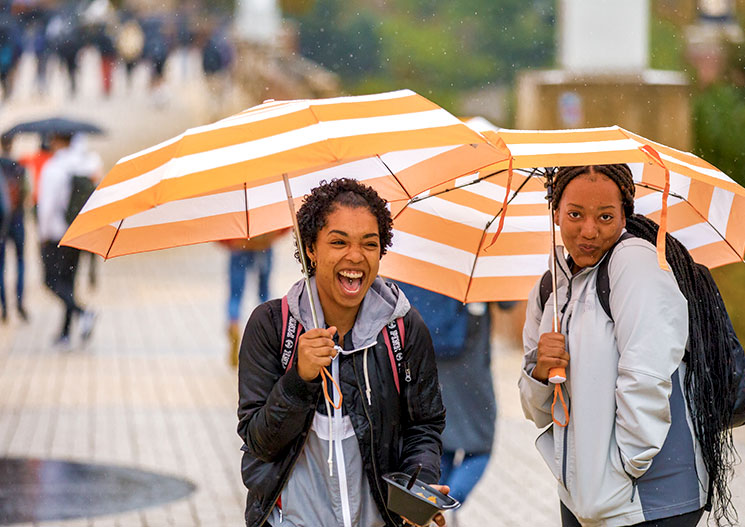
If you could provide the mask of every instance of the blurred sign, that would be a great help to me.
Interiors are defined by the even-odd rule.
[[[558,99],[558,104],[559,118],[561,125],[567,128],[576,128],[582,126],[584,121],[584,115],[582,107],[582,100],[579,94],[572,92],[563,92]]]

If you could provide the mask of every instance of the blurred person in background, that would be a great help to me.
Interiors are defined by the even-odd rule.
[[[261,304],[270,299],[270,277],[272,266],[272,243],[285,231],[280,231],[276,233],[271,233],[247,240],[243,239],[226,240],[222,242],[229,250],[229,295],[227,309],[229,322],[228,327],[229,349],[228,363],[232,366],[237,368],[241,331],[240,308],[245,289],[246,279],[246,274],[254,268],[257,276],[258,297]]]
[[[107,0],[93,0],[83,12],[82,19],[85,45],[93,46],[99,53],[101,62],[101,71],[102,91],[105,96],[110,95],[111,90],[112,72],[116,59],[116,51],[113,40],[108,31],[108,24],[114,16],[111,6]]]
[[[12,83],[17,67],[18,62],[23,51],[23,36],[20,25],[17,20],[10,12],[10,2],[0,3],[0,84],[2,87],[2,99],[7,100],[10,95],[12,88]]]
[[[47,26],[46,36],[51,50],[56,56],[67,72],[69,79],[70,94],[74,97],[77,89],[78,54],[83,45],[82,34],[79,17],[74,5],[66,5],[52,15]]]
[[[38,196],[40,185],[42,169],[46,163],[52,156],[50,141],[49,137],[45,135],[41,137],[39,149],[18,159],[19,163],[26,168],[28,177],[31,184],[31,205],[34,210],[34,217],[36,217],[36,209],[38,201]]]
[[[474,303],[464,304],[457,300],[406,283],[397,283],[411,303],[420,313],[431,334],[432,338],[444,405],[447,410],[445,430],[442,435],[443,445],[440,484],[450,487],[450,495],[463,503],[481,478],[489,461],[495,436],[495,427],[497,412],[491,365],[491,314],[487,303]],[[447,523],[452,526],[458,525],[456,517],[453,512]]]
[[[75,134],[71,140],[70,148],[76,159],[73,180],[73,190],[67,212],[67,219],[70,224],[80,211],[91,194],[103,177],[103,161],[99,153],[90,148],[87,134]],[[97,267],[98,255],[86,251],[82,253],[82,257],[88,259],[88,285],[94,290],[97,286]]]
[[[73,195],[73,180],[79,169],[79,157],[71,147],[72,137],[68,135],[53,135],[50,142],[53,155],[45,165],[42,171],[38,207],[38,228],[45,281],[46,286],[62,301],[65,311],[61,331],[54,343],[56,348],[65,351],[72,349],[70,334],[73,317],[78,317],[81,337],[84,342],[90,337],[95,321],[95,313],[82,308],[75,299],[75,277],[78,266],[80,250],[71,247],[57,246],[70,224],[68,211]]]
[[[135,67],[142,58],[144,46],[145,38],[142,28],[135,14],[127,11],[120,12],[120,23],[115,38],[115,43],[116,53],[125,66],[128,89],[131,89],[132,79],[132,74]]]
[[[144,35],[144,45],[142,53],[142,58],[151,64],[150,88],[156,104],[165,104],[167,101],[167,96],[164,91],[164,68],[170,52],[170,43],[166,37],[164,30],[164,22],[162,17],[153,15],[143,19],[141,24]]]
[[[7,191],[7,197],[9,208],[9,215],[7,229],[7,237],[0,238],[0,306],[2,310],[2,322],[7,321],[8,307],[5,285],[5,255],[7,242],[12,241],[14,246],[16,258],[16,309],[21,319],[26,321],[28,316],[23,303],[25,267],[24,251],[25,245],[25,208],[28,192],[28,184],[24,167],[9,157],[12,140],[4,136],[0,141],[3,157],[0,157],[0,168]]]

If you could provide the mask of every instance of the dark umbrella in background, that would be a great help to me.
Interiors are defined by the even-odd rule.
[[[57,117],[20,123],[12,127],[2,134],[2,139],[10,139],[20,133],[37,133],[43,136],[62,135],[66,135],[70,136],[77,133],[100,134],[105,133],[103,129],[92,123],[83,121]]]

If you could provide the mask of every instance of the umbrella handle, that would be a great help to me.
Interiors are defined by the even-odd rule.
[[[548,379],[550,383],[557,384],[562,383],[566,381],[566,372],[565,368],[556,367],[549,370],[549,375]]]

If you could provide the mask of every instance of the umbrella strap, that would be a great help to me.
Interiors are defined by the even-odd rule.
[[[506,214],[513,175],[513,157],[510,155],[509,161],[507,186],[506,186],[504,202],[503,202],[499,224],[497,229],[489,245],[484,249],[486,250],[492,247],[496,242],[503,228]]]
[[[659,267],[664,270],[669,271],[670,269],[666,260],[666,240],[668,213],[668,199],[670,187],[670,179],[669,170],[665,166],[665,184],[662,197],[662,205],[659,226],[656,243],[658,260]]]
[[[558,426],[563,428],[567,426],[569,422],[569,413],[563,394],[563,392],[561,388],[561,384],[554,384],[554,392],[553,401],[551,407],[552,419],[554,423]],[[554,408],[557,401],[557,397],[560,401],[567,422],[563,423],[559,422],[554,416]]]
[[[661,211],[656,243],[658,262],[659,267],[663,270],[670,271],[669,267],[666,260],[666,241],[668,210],[668,201],[670,186],[670,174],[668,169],[658,152],[649,145],[645,145],[640,149],[644,152],[659,166],[664,169],[665,176],[665,180],[662,197]]]
[[[341,407],[343,398],[342,393],[339,386],[336,381],[333,377],[328,371],[326,367],[321,368],[322,383],[323,385],[324,396],[327,402],[336,409],[339,410]],[[339,396],[338,405],[335,405],[332,398],[330,396],[328,390],[328,386],[327,379],[329,379],[333,385]]]

